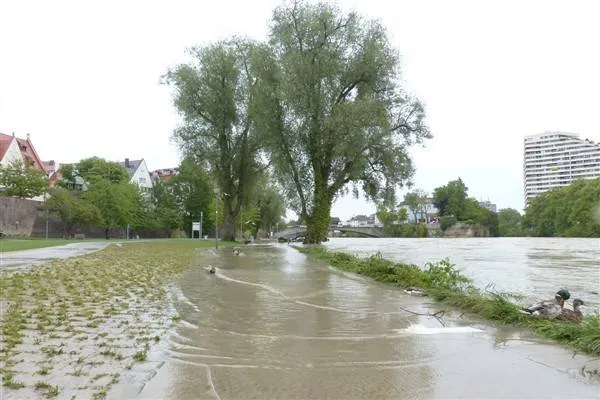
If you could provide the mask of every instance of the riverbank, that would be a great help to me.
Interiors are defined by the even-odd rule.
[[[431,298],[453,309],[473,313],[491,321],[527,328],[541,336],[569,346],[578,351],[600,357],[600,315],[587,315],[580,324],[535,319],[519,312],[520,307],[517,303],[522,297],[517,294],[480,291],[447,260],[426,264],[423,269],[417,266],[391,262],[378,255],[361,258],[341,252],[330,252],[321,247],[295,247],[301,252],[315,257],[328,263],[332,266],[345,271],[369,277],[381,282],[385,282],[401,288],[416,286],[424,289]]]
[[[172,312],[168,286],[172,278],[197,263],[198,257],[197,248],[212,247],[212,243],[201,241],[172,240],[108,245],[106,249],[79,257],[59,260],[33,268],[1,271],[0,276],[0,290],[2,294],[0,320],[3,338],[1,351],[3,399],[49,397],[102,399],[125,374],[143,379],[148,370],[147,360],[154,349],[162,344],[162,338],[179,317]]]

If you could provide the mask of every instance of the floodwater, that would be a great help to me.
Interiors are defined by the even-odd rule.
[[[45,263],[52,260],[74,257],[101,250],[109,245],[111,242],[78,242],[65,245],[24,250],[20,251],[0,252],[0,268],[17,268],[22,269]]]
[[[113,398],[134,398],[157,399],[448,399],[451,398],[599,399],[600,382],[584,373],[595,361],[551,343],[544,343],[530,335],[507,328],[497,328],[459,315],[445,315],[443,320],[417,314],[433,313],[442,309],[438,304],[429,303],[427,298],[410,297],[400,290],[349,274],[341,273],[321,263],[313,262],[288,245],[252,245],[243,247],[243,254],[234,256],[231,249],[205,250],[199,255],[199,263],[181,277],[172,289],[176,312],[182,317],[159,350],[149,354],[153,370],[140,388],[121,386],[110,393]],[[327,245],[354,251],[363,243],[362,250],[370,252],[379,246],[366,243],[334,240]],[[209,263],[217,268],[216,274],[210,274],[204,269]],[[514,277],[519,286],[526,271]],[[465,255],[476,251],[461,244]],[[435,254],[435,251],[421,247],[423,253]],[[447,251],[439,252],[454,259]]]
[[[422,239],[390,238],[375,239],[361,238],[334,238],[325,244],[329,250],[343,251],[362,256],[369,256],[379,251],[384,258],[406,263],[411,263],[421,266],[428,262],[435,261],[448,257],[452,263],[481,288],[491,284],[499,291],[517,293],[527,296],[529,300],[552,297],[561,288],[567,288],[571,293],[571,301],[576,297],[584,300],[583,312],[597,312],[600,305],[600,239],[562,238],[466,238]]]

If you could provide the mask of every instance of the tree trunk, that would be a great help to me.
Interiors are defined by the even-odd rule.
[[[222,240],[227,241],[234,241],[235,239],[235,227],[236,229],[235,219],[232,214],[233,213],[226,213],[224,217],[223,223],[223,227]]]
[[[304,243],[309,244],[319,244],[327,239],[331,219],[330,214],[332,203],[332,199],[329,195],[326,186],[323,184],[319,184],[315,186],[315,201],[312,212],[307,219],[307,234]]]

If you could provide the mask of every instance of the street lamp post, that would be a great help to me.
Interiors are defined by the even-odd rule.
[[[217,250],[218,248],[218,201],[219,189],[216,185],[214,189],[215,197],[215,246]]]

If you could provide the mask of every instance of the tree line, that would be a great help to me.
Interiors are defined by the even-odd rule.
[[[426,213],[427,203],[436,207],[442,232],[457,223],[480,226],[486,228],[491,236],[518,237],[530,236],[549,237],[600,237],[600,178],[589,180],[578,180],[567,186],[551,190],[531,199],[523,214],[512,208],[502,209],[495,213],[480,205],[476,199],[468,196],[468,188],[459,177],[445,185],[435,188],[430,198],[426,192],[417,189],[406,194],[402,203],[395,205],[388,203],[382,203],[378,206],[377,215],[388,235],[399,237],[425,237],[429,233],[423,217]],[[406,223],[411,212],[411,223]]]
[[[0,184],[3,188],[0,194],[25,198],[45,195],[44,208],[47,215],[57,217],[63,224],[65,236],[70,236],[79,228],[103,228],[108,238],[110,230],[129,228],[132,233],[143,235],[148,234],[167,236],[191,234],[192,222],[202,222],[202,233],[215,232],[215,209],[223,210],[222,196],[215,199],[212,178],[200,164],[189,158],[182,161],[176,174],[167,183],[155,178],[150,191],[143,191],[135,184],[131,183],[128,172],[121,164],[96,157],[91,157],[74,164],[64,164],[59,170],[61,177],[54,187],[50,187],[46,175],[38,169],[16,162],[0,169]],[[249,193],[248,200],[238,218],[241,234],[256,236],[259,230],[267,232],[281,222],[285,212],[284,202],[276,189],[270,184],[267,175],[257,177],[257,185]],[[218,224],[224,223],[220,218]]]

